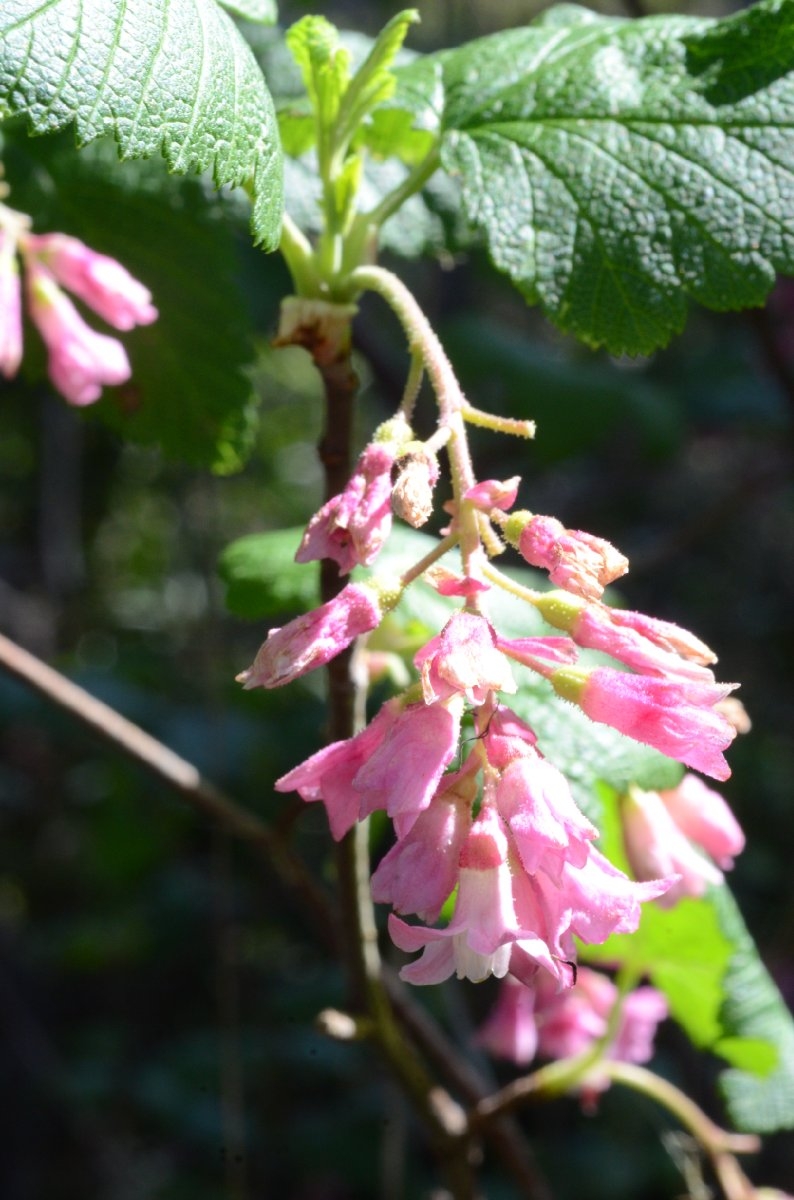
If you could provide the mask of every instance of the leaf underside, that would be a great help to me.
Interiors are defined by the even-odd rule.
[[[794,272],[794,33],[787,0],[772,0],[724,21],[667,16],[631,21],[601,18],[577,8],[552,9],[553,20],[484,38],[460,49],[429,56],[399,71],[396,104],[410,110],[424,130],[436,123],[445,169],[460,178],[467,217],[484,235],[494,262],[561,328],[614,353],[650,353],[683,328],[689,298],[718,311],[762,304],[777,271]]]
[[[273,104],[254,57],[229,16],[212,0],[5,0],[0,18],[0,115],[21,114],[27,116],[32,133],[51,133],[74,122],[78,144],[83,145],[105,134],[114,135],[121,158],[146,158],[161,154],[175,173],[211,171],[216,185],[246,185],[253,197],[252,227],[256,240],[268,249],[278,245],[282,208],[281,156]]]

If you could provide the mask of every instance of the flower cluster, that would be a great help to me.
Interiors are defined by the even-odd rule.
[[[126,331],[158,319],[149,291],[115,260],[93,250],[74,237],[59,233],[36,235],[30,232],[28,218],[0,204],[0,371],[7,379],[15,376],[20,366],[23,352],[22,299],[19,260],[24,264],[28,313],[48,347],[48,372],[53,385],[70,403],[82,407],[99,399],[103,386],[125,383],[132,371],[122,342],[94,330],[87,324],[63,289],[67,289],[116,330]]]
[[[649,1061],[653,1054],[653,1042],[658,1024],[668,1015],[667,1001],[658,990],[649,986],[638,987],[621,997],[616,985],[604,974],[582,966],[573,988],[560,992],[548,977],[540,976],[534,986],[524,988],[509,977],[502,982],[497,1002],[478,1034],[478,1041],[496,1056],[508,1059],[520,1066],[528,1065],[537,1055],[551,1060],[582,1055],[601,1043],[602,1058],[640,1064]],[[579,1085],[583,1093],[591,1095],[608,1087],[608,1077],[596,1065],[584,1073]]]
[[[538,996],[570,987],[576,977],[576,940],[590,944],[637,929],[643,901],[692,890],[682,856],[631,856],[638,879],[630,880],[595,847],[598,831],[578,808],[565,777],[539,749],[534,731],[502,701],[516,692],[515,663],[545,677],[559,696],[578,705],[591,719],[608,725],[720,780],[730,774],[723,753],[736,731],[716,707],[733,688],[714,682],[711,651],[684,629],[637,613],[617,612],[602,602],[603,587],[626,570],[626,560],[607,542],[526,512],[508,516],[519,481],[474,483],[454,502],[446,543],[490,519],[529,562],[545,568],[560,590],[525,594],[557,632],[554,636],[502,638],[480,608],[481,596],[500,577],[471,552],[465,556],[462,577],[427,561],[398,580],[347,584],[333,600],[269,635],[250,669],[239,676],[246,686],[279,686],[328,661],[359,635],[371,631],[420,572],[444,595],[462,597],[463,605],[413,658],[419,681],[385,703],[371,723],[354,737],[327,746],[279,779],[275,788],[324,804],[335,839],[377,809],[388,813],[397,839],[373,873],[373,899],[392,906],[388,929],[397,947],[420,956],[402,968],[402,978],[417,984],[433,984],[454,974],[474,981],[510,977]],[[311,518],[296,558],[331,557],[343,572],[374,562],[391,527],[395,465],[408,456],[410,468],[430,460],[405,431],[396,439],[392,421],[361,454],[349,486]],[[740,848],[735,835],[700,842],[721,861]],[[578,665],[580,646],[611,654],[616,667]],[[680,834],[697,837],[694,817]],[[424,471],[425,487],[433,487],[435,473]]]

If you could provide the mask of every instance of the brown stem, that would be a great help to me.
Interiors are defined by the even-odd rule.
[[[336,846],[336,860],[341,916],[340,933],[347,973],[350,1004],[354,1012],[367,1014],[361,1028],[375,1043],[423,1119],[455,1200],[474,1200],[476,1193],[465,1114],[455,1100],[430,1077],[421,1059],[400,1030],[382,980],[374,912],[369,887],[369,866],[366,825],[358,823]],[[310,352],[322,379],[326,403],[325,426],[318,450],[324,468],[326,500],[342,492],[352,471],[352,441],[358,380],[352,367],[352,308],[315,301],[302,303],[289,300],[278,341],[300,344]],[[348,739],[356,732],[357,716],[363,705],[352,669],[353,648],[330,661],[327,729],[329,741]],[[321,600],[326,603],[339,593],[345,582],[332,559],[321,563]]]

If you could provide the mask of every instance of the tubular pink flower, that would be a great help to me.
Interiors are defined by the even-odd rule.
[[[721,781],[730,777],[730,769],[722,753],[735,737],[735,729],[713,707],[737,685],[685,680],[659,679],[625,673],[609,668],[597,668],[589,672],[573,668],[564,668],[550,674],[549,678],[558,694],[578,704],[591,719],[609,725],[637,741],[653,746],[661,752]]]
[[[12,378],[17,372],[21,363],[23,346],[21,292],[19,272],[16,256],[16,242],[11,232],[0,228],[0,372],[7,378]]]
[[[546,621],[555,627],[569,633],[579,646],[604,652],[642,673],[667,677],[713,682],[713,674],[707,665],[717,658],[707,646],[687,631],[669,622],[662,621],[637,613],[610,608],[598,602],[588,603],[559,592],[549,592],[539,598],[536,607]]]
[[[389,903],[398,913],[416,913],[423,921],[435,922],[445,902],[457,884],[461,849],[471,827],[471,810],[476,794],[475,774],[477,763],[471,756],[461,772],[446,776],[427,809],[420,814],[405,837],[399,840],[383,858],[371,879],[372,898],[378,903]]]
[[[582,868],[588,856],[591,842],[598,837],[598,831],[584,816],[575,804],[566,778],[551,764],[536,752],[517,758],[507,766],[495,788],[496,803],[502,817],[510,829],[524,870],[533,875],[541,866],[553,878],[559,879],[563,862]]]
[[[399,701],[393,700],[386,703],[368,726],[353,738],[336,742],[322,749],[276,781],[275,790],[280,792],[297,791],[306,802],[321,801],[325,806],[332,835],[338,842],[360,817],[360,797],[352,785],[353,778],[382,742],[389,729],[400,713]]]
[[[520,477],[516,476],[504,481],[490,480],[482,481],[468,489],[465,493],[463,499],[472,503],[479,509],[487,513],[493,509],[508,510],[515,503],[520,482]]]
[[[389,930],[395,945],[407,951],[423,949],[423,957],[400,970],[401,977],[410,982],[425,983],[437,982],[455,972],[457,976],[479,982],[491,975],[502,978],[508,970],[512,943],[520,935],[512,899],[511,876],[508,860],[508,843],[497,814],[489,807],[484,807],[473,824],[460,855],[459,887],[455,910],[450,925],[441,930],[409,926],[392,915],[389,919]]]
[[[476,1041],[493,1055],[514,1062],[521,1067],[529,1064],[537,1053],[538,1035],[534,1014],[535,991],[507,974],[500,984],[496,1003],[476,1035]]]
[[[676,788],[662,791],[659,794],[672,819],[685,836],[698,844],[712,857],[723,870],[732,869],[734,857],[743,850],[745,843],[744,834],[735,817],[721,795],[709,787],[698,777],[687,773]]]
[[[578,653],[575,643],[569,638],[545,637],[547,636],[510,639],[496,636],[496,644],[501,651],[516,661],[545,676],[549,674],[551,664],[569,664],[577,661]]]
[[[414,662],[421,673],[424,697],[427,704],[462,693],[471,704],[484,704],[490,691],[516,692],[516,687],[507,660],[497,648],[496,636],[492,627],[484,617],[460,610],[452,616],[440,634],[433,638],[415,655]]]
[[[671,907],[685,896],[698,896],[703,894],[707,884],[717,885],[724,881],[720,871],[694,848],[680,830],[657,793],[632,788],[624,799],[621,810],[624,844],[628,860],[636,877],[641,880],[666,876],[677,875],[678,879],[658,902],[663,907]]]
[[[309,613],[295,619],[282,628],[272,629],[257,654],[251,667],[236,677],[248,689],[259,686],[270,688],[285,685],[309,671],[324,665],[348,646],[355,637],[370,631],[380,623],[386,606],[376,588],[363,584],[348,584],[336,597]]]
[[[47,346],[49,354],[48,371],[53,384],[70,403],[81,406],[92,403],[100,397],[103,385],[117,385],[130,379],[131,371],[125,350],[117,340],[98,333],[89,327],[46,269],[32,260],[28,265],[27,278],[30,313]]]
[[[354,777],[353,786],[360,798],[362,816],[383,808],[394,819],[398,837],[404,838],[419,815],[431,802],[443,773],[456,753],[460,727],[460,711],[441,705],[428,706],[420,703],[407,706],[390,726],[384,739]]]
[[[599,600],[605,586],[628,571],[628,560],[609,542],[582,531],[568,530],[556,518],[525,513],[515,513],[505,526],[505,534],[529,564],[547,570],[554,584],[589,600]]]
[[[59,283],[81,299],[95,312],[116,329],[126,332],[138,325],[148,325],[158,318],[158,312],[151,302],[151,293],[116,260],[91,249],[78,239],[62,233],[40,235],[27,234],[24,239],[23,250],[30,266],[33,259],[44,265]]]
[[[508,707],[499,705],[488,718],[481,735],[489,763],[498,770],[503,770],[515,759],[525,755],[532,755],[537,741],[534,731],[527,725]]]
[[[374,561],[390,532],[392,523],[391,502],[391,471],[394,461],[394,448],[388,444],[372,443],[366,447],[359,458],[355,471],[344,491],[326,502],[310,520],[294,560],[301,563],[329,557],[338,563],[340,574],[347,574],[357,565],[368,566]]]
[[[644,985],[625,995],[622,1006],[621,1018],[617,1034],[609,1052],[609,1057],[614,1060],[644,1064],[652,1058],[654,1051],[654,1040],[658,1025],[668,1016],[669,1010],[665,996],[655,988]]]
[[[460,576],[438,565],[434,565],[425,572],[423,577],[440,595],[470,598],[490,590],[490,585],[471,576]]]
[[[636,931],[641,917],[641,904],[664,894],[675,881],[676,876],[634,883],[591,845],[584,867],[577,868],[568,863],[563,864],[559,881],[551,882],[542,871],[532,878],[526,877],[543,912],[549,935],[547,940],[554,954],[563,959],[575,958],[573,935],[590,944],[602,944],[612,933],[631,933]]]

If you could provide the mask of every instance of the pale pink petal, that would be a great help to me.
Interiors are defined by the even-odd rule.
[[[151,293],[116,260],[93,250],[77,239],[61,233],[25,236],[24,251],[45,265],[59,283],[75,294],[113,327],[123,331],[154,322],[158,316],[157,309],[151,304]]]
[[[457,749],[460,720],[458,714],[441,705],[425,705],[421,703],[407,706],[391,726],[383,742],[354,778],[353,785],[360,798],[362,815],[383,807],[392,818],[405,814],[406,821],[398,826],[398,836],[405,836],[418,815],[429,805],[445,769],[453,759]]]
[[[722,869],[727,870],[733,866],[733,857],[743,850],[745,843],[744,834],[735,817],[721,795],[709,787],[696,776],[687,773],[676,788],[659,792],[664,804],[676,824],[686,836],[706,850]]]

